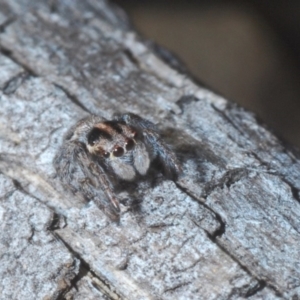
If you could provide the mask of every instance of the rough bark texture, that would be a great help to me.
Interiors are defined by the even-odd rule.
[[[300,295],[300,216],[299,189],[300,159],[282,145],[276,137],[257,122],[254,116],[194,82],[176,59],[164,50],[140,38],[129,25],[123,12],[103,0],[66,0],[58,1],[0,0],[0,121],[0,213],[2,229],[0,235],[0,299],[244,299],[298,299]],[[160,174],[138,183],[135,195],[141,201],[136,209],[123,208],[120,223],[113,223],[91,202],[87,203],[64,190],[55,175],[52,161],[65,133],[78,119],[91,113],[110,118],[114,112],[134,112],[156,123],[177,153],[185,171],[177,182],[167,181]]]

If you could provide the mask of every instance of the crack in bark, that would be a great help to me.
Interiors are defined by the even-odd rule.
[[[178,251],[175,252],[177,253],[173,253],[175,254],[171,256],[171,259],[174,260],[179,254],[182,249],[191,239],[195,238],[195,235],[194,235],[192,236],[191,236],[184,240],[181,244],[181,245],[178,246]],[[181,271],[180,269],[179,271]]]
[[[95,287],[111,300],[124,299],[114,291],[111,289],[110,285],[101,278],[94,272],[86,261],[61,237],[55,231],[51,231],[54,237],[62,243],[75,258],[79,260],[80,264],[80,268],[78,273],[71,282],[71,285],[65,289],[58,299],[58,300],[62,300],[66,299],[65,296],[73,287],[77,290],[77,283],[89,272],[99,281],[104,288],[101,288],[98,284],[98,288],[96,287]],[[95,286],[94,283],[93,286]]]
[[[36,173],[31,172],[24,166],[22,164],[21,160],[15,159],[19,157],[13,154],[12,156],[15,160],[11,160],[8,155],[0,155],[0,172],[1,172],[8,177],[18,184],[15,186],[20,189],[26,194],[35,199],[44,205],[53,212],[56,212],[60,214],[65,215],[67,209],[72,206],[77,206],[72,203],[43,178]],[[48,199],[52,199],[50,201],[46,201],[31,193],[24,187],[32,186],[36,189],[44,196]],[[61,199],[65,199],[65,201],[61,201]]]
[[[55,211],[55,207],[50,206],[48,205],[43,201],[39,198],[33,194],[27,191],[18,180],[14,178],[7,175],[13,182],[13,183],[16,188],[16,190],[18,190],[24,194],[34,199],[40,203],[44,205],[54,214],[61,215]],[[27,184],[28,185],[31,183]]]
[[[149,64],[145,63],[143,59],[143,57],[151,55],[155,55],[155,53],[152,48],[147,48],[147,50],[141,54],[136,54],[128,44],[124,51],[123,52],[131,62],[141,70],[146,71],[149,75],[154,77],[155,78],[160,82],[164,82],[165,85],[171,88],[175,88],[175,85],[164,76],[161,76],[154,68],[149,66]],[[171,70],[176,70],[166,63],[162,58],[157,56],[156,59],[158,59],[162,63]],[[168,103],[171,105],[176,105],[175,103],[171,102]]]
[[[55,297],[55,299],[60,300],[66,299],[64,297],[64,296],[66,292],[70,290],[74,285],[76,289],[76,284],[85,274],[84,275],[82,271],[84,265],[80,264],[78,273],[70,282],[66,276],[64,279],[69,285],[65,289],[61,290]],[[66,226],[61,226],[63,216],[56,213],[50,208],[46,205],[46,206],[52,213],[53,214],[51,222],[48,226],[46,226],[44,230],[48,230],[53,236],[57,241],[62,241],[57,237],[59,236],[55,235],[53,230],[57,228],[62,228]],[[15,188],[14,192],[15,191],[19,191],[25,195],[27,195],[40,202],[44,204],[45,205],[42,201],[39,200],[36,196],[32,195],[24,189],[19,181],[15,179],[12,179],[13,184]],[[32,225],[31,228],[31,234],[27,239],[28,243],[31,244],[33,239],[36,232],[36,230]],[[75,266],[77,262],[74,258],[73,264],[70,269],[71,271]],[[23,251],[26,249],[24,248],[20,254],[19,256],[21,256]]]
[[[81,102],[75,95],[73,95],[66,89],[62,86],[54,82],[54,86],[62,91],[75,105],[79,107],[86,112],[90,114],[94,114],[82,103]]]
[[[183,96],[179,98],[176,102],[177,106],[178,105],[182,112],[181,114],[185,113],[184,112],[184,106],[187,105],[188,105],[194,102],[198,102],[199,100],[198,98],[191,94],[190,94]]]
[[[260,165],[264,167],[269,171],[267,172],[272,173],[271,171],[273,171],[273,174],[276,174],[277,176],[277,172],[276,170],[272,170],[272,168],[268,165],[268,163],[262,160],[258,155],[258,154],[253,151],[249,151],[248,154],[252,155],[260,164]]]
[[[58,4],[57,2],[59,1],[55,0],[48,0],[47,3],[48,6],[51,13],[57,13],[58,11]]]
[[[31,235],[27,238],[28,243],[31,244],[32,244],[32,241],[36,231],[34,227],[30,224],[31,231]]]
[[[14,22],[15,22],[17,18],[14,16],[12,17],[7,18],[4,22],[0,24],[0,34],[6,31],[5,30],[5,29]]]
[[[132,52],[129,48],[126,48],[122,51],[124,54],[132,64],[136,65],[139,68],[141,68],[141,64],[139,60]]]
[[[6,48],[2,45],[0,45],[0,53],[5,56],[7,57],[15,63],[24,69],[30,76],[35,77],[39,77],[38,75],[32,68],[25,64],[21,62],[14,56],[12,51],[10,49]]]
[[[84,264],[83,265],[81,261],[80,262],[78,273],[70,282],[70,285],[68,286],[57,295],[56,300],[64,300],[66,299],[66,295],[73,287],[77,290],[78,290],[77,285],[78,282],[87,275],[89,271]]]
[[[247,130],[248,136],[246,136],[244,132],[240,130],[240,127],[233,121],[237,118],[231,113],[239,109],[243,109],[232,103],[228,103],[226,108],[228,111],[227,113],[217,108],[216,106],[212,105],[212,108],[218,113],[241,134],[244,138],[248,139],[250,134]],[[290,158],[292,163],[296,164],[300,156],[299,150],[288,144],[277,137],[273,135],[276,140],[276,146],[279,146],[281,151],[288,157]],[[268,162],[263,160],[255,151],[259,150],[260,151],[266,151],[258,147],[256,149],[252,149],[249,153],[264,166],[268,169],[272,169]],[[255,116],[253,116],[258,125],[259,125],[265,130],[267,130],[267,126]],[[270,156],[276,160],[278,160],[278,158],[274,156],[272,151],[269,151]],[[244,148],[244,145],[240,145],[236,140],[235,142],[238,146]],[[273,171],[278,173],[277,169]]]
[[[235,288],[234,287],[229,295],[228,294],[226,299],[235,299],[236,297],[237,296],[245,298],[245,299],[253,296],[262,290],[266,287],[266,285],[265,281],[261,281],[263,280],[256,282],[256,284],[250,287],[250,288],[246,286],[246,289],[244,286]]]
[[[6,192],[5,194],[0,197],[0,202],[3,198],[4,200],[12,196],[17,190],[14,184],[14,187]],[[1,171],[0,169],[0,174],[2,174],[6,176],[5,174],[1,172]]]
[[[7,95],[12,94],[22,85],[24,81],[28,79],[30,76],[29,72],[23,71],[10,79],[6,82],[3,89],[3,93]]]
[[[198,203],[204,207],[211,212],[216,219],[219,223],[220,225],[218,229],[212,234],[200,226],[202,229],[214,239],[219,236],[219,237],[223,235],[225,233],[226,229],[226,223],[222,220],[221,216],[205,203],[206,202],[201,201],[201,196],[199,197],[189,190],[184,186],[177,182],[176,181],[176,186],[182,191]]]
[[[242,131],[239,126],[238,126],[234,123],[232,119],[230,119],[228,115],[214,105],[212,103],[211,107],[224,119],[236,130],[237,130],[238,133],[245,138],[248,138],[245,136],[245,132]],[[226,106],[229,108],[229,105]],[[237,143],[236,140],[235,142]],[[241,146],[240,144],[239,146]]]
[[[245,293],[245,297],[249,297],[254,295],[260,291],[268,285],[264,280],[260,279],[245,266],[243,265],[242,261],[238,258],[221,244],[219,240],[225,234],[226,230],[226,223],[222,220],[221,216],[191,192],[187,190],[184,186],[182,186],[178,183],[176,183],[179,189],[180,189],[189,196],[203,206],[213,213],[213,214],[221,226],[212,234],[200,226],[204,231],[209,239],[214,243],[226,254],[236,263],[238,264],[240,268],[257,281],[258,283],[255,288],[251,288]],[[227,182],[230,186],[244,177],[248,173],[248,169],[238,169],[238,174],[235,169],[233,173],[233,178],[229,177],[229,181],[225,180],[222,184],[220,183],[216,186],[222,186]],[[282,296],[275,286],[269,285],[267,286],[272,289],[277,295]],[[236,181],[233,180],[237,174]],[[223,175],[226,177],[228,174]],[[200,225],[193,222],[198,226]]]
[[[219,240],[226,231],[226,223],[222,219],[220,215],[202,201],[199,199],[204,196],[207,197],[215,188],[219,187],[223,188],[225,184],[229,188],[235,183],[247,176],[250,170],[246,168],[239,168],[237,169],[230,170],[224,174],[224,175],[217,183],[213,184],[209,183],[207,184],[209,188],[207,192],[199,197],[192,192],[188,190],[184,187],[176,183],[184,192],[194,199],[201,205],[202,205],[211,211],[220,224],[220,227],[212,234],[208,232],[208,231],[201,227],[206,233],[208,238],[213,242],[225,253],[234,261],[249,275],[259,283],[255,287],[250,289],[246,292],[245,297],[247,298],[254,295],[265,288],[267,285],[277,296],[283,297],[282,293],[278,290],[276,286],[269,284],[264,280],[257,277],[256,274],[252,273],[250,269],[243,265],[242,261],[222,245]],[[279,176],[290,188],[294,198],[299,202],[300,202],[299,190],[292,185],[286,180],[281,176],[277,174],[272,174]],[[294,228],[297,232],[299,231]]]
[[[244,178],[248,176],[250,170],[246,168],[237,168],[229,170],[221,177],[221,178],[217,180],[217,182],[213,180],[205,184],[204,191],[201,196],[201,197],[206,198],[217,188],[222,188],[225,186],[229,189],[232,185]]]
[[[249,289],[244,296],[246,297],[244,298],[248,298],[252,296],[253,296],[264,289],[266,286],[266,282],[263,280],[259,280],[257,284],[254,287]]]
[[[50,223],[46,228],[53,236],[56,240],[62,243],[75,258],[79,260],[80,264],[79,271],[77,275],[70,281],[70,285],[65,289],[60,292],[57,296],[56,300],[64,300],[66,295],[73,287],[77,289],[76,284],[89,272],[96,278],[100,281],[102,285],[106,286],[110,293],[102,289],[99,290],[108,297],[113,300],[117,299],[121,299],[121,297],[111,290],[109,285],[102,280],[98,275],[94,273],[85,260],[80,257],[80,254],[73,250],[70,245],[63,240],[60,236],[55,233],[55,230],[63,228],[67,226],[66,218],[62,215],[55,212],[52,208],[48,206],[35,196],[28,192],[24,189],[19,181],[15,179],[11,179],[15,187],[14,191],[18,190],[26,195],[27,195],[47,206],[46,207],[53,213],[52,219]],[[32,235],[29,238],[29,243],[34,235],[34,231],[32,231]]]
[[[67,226],[67,222],[65,216],[62,215],[55,212],[53,212],[52,219],[50,223],[47,227],[47,228],[49,231],[53,231],[57,229],[61,229],[66,227]]]
[[[269,284],[264,280],[257,277],[258,276],[254,273],[243,264],[242,261],[227,249],[223,246],[217,238],[215,242],[221,250],[231,258],[234,262],[238,264],[240,268],[244,271],[250,276],[255,279],[258,283],[255,288],[251,288],[245,293],[245,297],[249,297],[254,295],[265,288],[267,286],[276,293],[277,296],[283,297],[282,293],[278,291],[277,287]],[[209,234],[207,238],[210,238]]]
[[[55,128],[50,131],[48,135],[49,137],[47,143],[41,150],[37,155],[36,153],[35,159],[36,159],[40,158],[43,153],[48,150],[51,143],[51,140],[55,132],[56,132],[62,128],[61,126],[56,128]],[[41,113],[40,116],[42,115]]]
[[[191,281],[186,281],[188,282],[184,282],[174,286],[174,287],[169,288],[164,290],[163,293],[173,292],[182,287],[192,283]]]
[[[283,297],[282,293],[278,290],[276,286],[269,284],[263,279],[260,278],[243,264],[241,260],[232,253],[220,242],[220,238],[216,238],[214,242],[215,242],[222,251],[229,256],[232,260],[238,264],[240,268],[257,281],[257,282],[261,284],[257,286],[257,289],[252,288],[244,295],[248,295],[249,292],[249,297],[255,294],[260,291],[267,286],[275,292],[277,296]],[[208,238],[210,238],[209,234],[208,236],[207,234]]]
[[[300,191],[287,180],[282,176],[279,176],[280,178],[284,183],[288,185],[291,190],[292,195],[295,200],[300,203]]]
[[[67,281],[67,287],[64,289],[63,289],[56,295],[55,300],[64,300],[66,299],[65,296],[73,287],[77,290],[77,285],[76,285],[81,279],[87,275],[88,271],[85,267],[81,262],[79,259],[79,265],[78,274],[74,276],[74,278],[70,280]],[[76,261],[74,258],[73,266],[72,266],[73,268],[76,267]],[[56,236],[55,238],[57,239]]]

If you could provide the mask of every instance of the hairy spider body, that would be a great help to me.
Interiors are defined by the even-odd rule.
[[[119,202],[114,192],[120,181],[134,181],[137,177],[146,175],[150,167],[152,161],[157,159],[165,175],[171,179],[176,179],[180,171],[180,165],[174,153],[170,148],[161,138],[154,124],[134,114],[128,113],[114,118],[110,121],[98,116],[91,116],[78,121],[67,133],[61,148],[55,157],[54,164],[57,173],[64,184],[75,193],[80,193],[88,200],[92,200],[113,219],[118,218],[120,211]]]

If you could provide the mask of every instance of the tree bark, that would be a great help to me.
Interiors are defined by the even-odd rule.
[[[300,295],[300,250],[299,157],[287,148],[250,113],[195,82],[176,58],[163,49],[141,38],[133,29],[122,11],[103,0],[64,0],[58,1],[0,0],[0,94],[0,187],[1,242],[0,247],[1,299],[241,299],[298,299]],[[65,132],[79,119],[89,114],[97,114],[110,119],[115,112],[133,112],[157,124],[165,138],[174,148],[183,166],[183,173],[177,182],[166,180],[160,174],[137,183],[135,195],[141,201],[137,209],[122,207],[120,223],[110,221],[92,201],[88,203],[64,190],[55,174],[52,161],[61,144]]]

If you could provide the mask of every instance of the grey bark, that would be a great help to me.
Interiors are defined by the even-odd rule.
[[[0,299],[267,299],[297,299],[300,295],[300,250],[299,157],[283,146],[279,140],[256,120],[253,115],[193,81],[173,56],[139,37],[129,24],[124,13],[105,1],[54,1],[0,0],[0,108],[0,213],[2,229],[0,235]],[[114,112],[134,112],[156,123],[164,136],[174,148],[183,165],[183,174],[177,182],[167,181],[159,174],[154,178],[138,183],[135,196],[140,199],[140,205],[135,209],[122,208],[120,223],[111,222],[92,202],[87,203],[64,190],[55,175],[52,160],[60,145],[64,134],[78,119],[91,113],[110,118]]]

